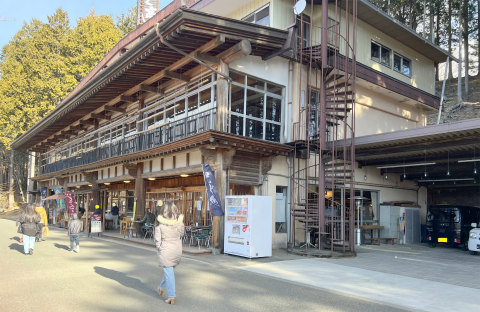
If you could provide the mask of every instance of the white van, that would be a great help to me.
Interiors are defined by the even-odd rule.
[[[470,254],[474,255],[478,252],[480,252],[480,228],[477,227],[477,223],[472,223],[471,226],[474,227],[470,230],[469,235],[468,245],[468,249],[470,252]]]

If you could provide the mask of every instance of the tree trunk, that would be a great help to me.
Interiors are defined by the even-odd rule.
[[[477,56],[479,61],[478,62],[477,73],[477,77],[480,77],[480,24],[478,21],[477,24]],[[477,19],[479,19],[480,21],[480,0],[477,0]]]
[[[434,29],[434,16],[435,12],[434,7],[435,3],[430,3],[429,8],[429,16],[430,20],[429,24],[430,32],[430,38],[429,38],[432,43],[434,42],[434,35],[433,37]]]
[[[451,27],[452,11],[452,0],[448,0],[448,14],[447,18],[448,22],[447,28],[448,42],[448,52],[450,56],[452,53],[452,31]],[[452,68],[452,62],[450,62],[448,70],[448,80],[453,79]]]
[[[440,40],[440,33],[439,35],[440,29],[440,22],[441,18],[440,14],[441,12],[440,5],[437,3],[435,7],[435,11],[433,12],[432,13],[432,17],[434,13],[436,17],[435,36],[435,40],[434,38],[435,44],[439,46]],[[435,80],[438,81],[439,81],[439,65],[437,62],[436,67]],[[444,70],[448,70],[448,68],[444,68]],[[433,29],[432,32],[433,34]]]
[[[469,39],[468,41],[469,33],[469,21],[468,19],[469,15],[468,0],[464,0],[463,3],[463,21],[464,29],[463,33],[464,49],[464,56],[465,72],[464,85],[465,91],[464,95],[467,100],[469,93]]]
[[[458,34],[459,42],[459,53],[458,64],[458,74],[457,81],[458,79],[457,86],[457,105],[460,106],[462,105],[462,82],[461,84],[462,78],[462,49],[463,29],[463,20],[461,12],[461,10],[459,10],[458,19],[459,17],[459,30]]]

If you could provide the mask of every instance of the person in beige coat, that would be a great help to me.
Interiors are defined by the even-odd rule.
[[[162,206],[160,213],[157,218],[158,224],[155,228],[155,242],[157,250],[159,265],[163,267],[164,275],[160,285],[157,290],[161,297],[166,293],[168,294],[168,299],[164,301],[168,304],[175,304],[175,300],[176,296],[175,291],[175,282],[174,269],[180,262],[182,251],[182,243],[181,238],[184,233],[183,215],[179,213],[176,205],[172,202],[168,202]]]

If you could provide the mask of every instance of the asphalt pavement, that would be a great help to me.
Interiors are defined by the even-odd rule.
[[[0,311],[166,311],[170,309],[181,311],[445,311],[478,311],[480,306],[475,302],[480,288],[478,268],[480,256],[472,256],[458,249],[444,248],[429,248],[421,245],[403,246],[396,245],[364,246],[357,249],[357,257],[332,259],[308,258],[290,254],[283,250],[275,250],[272,257],[252,260],[234,256],[205,254],[198,255],[185,254],[176,270],[177,290],[177,304],[173,306],[166,305],[159,297],[155,290],[161,278],[162,273],[156,262],[155,250],[150,246],[107,237],[88,237],[84,234],[79,241],[81,246],[79,254],[68,251],[69,240],[65,229],[51,228],[51,235],[44,241],[36,244],[34,256],[24,255],[13,220],[0,219],[0,264],[2,271],[0,282]]]

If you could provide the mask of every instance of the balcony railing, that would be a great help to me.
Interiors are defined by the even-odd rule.
[[[210,130],[214,130],[216,126],[216,107],[207,111],[203,112],[169,123],[163,125],[154,129],[130,136],[122,139],[96,148],[71,157],[67,158],[42,166],[39,174],[47,174],[75,167],[86,165],[114,157],[127,155],[153,148]]]

